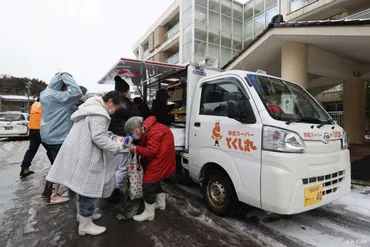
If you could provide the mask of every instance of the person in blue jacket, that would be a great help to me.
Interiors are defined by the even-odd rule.
[[[40,134],[42,140],[47,146],[51,155],[52,160],[51,162],[53,163],[57,155],[73,124],[70,118],[71,118],[73,107],[81,98],[82,92],[73,77],[68,73],[65,72],[56,73],[45,90],[40,93],[40,101],[43,111],[41,122]],[[69,201],[69,198],[65,197],[61,197],[58,193],[59,189],[59,185],[46,182],[45,189],[41,196],[46,197],[47,205],[61,204]]]

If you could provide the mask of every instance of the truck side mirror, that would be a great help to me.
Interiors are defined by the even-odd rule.
[[[247,123],[251,124],[256,123],[256,120],[254,112],[249,100],[245,99],[247,100],[239,100],[241,101],[232,100],[228,101],[228,117],[247,124]]]

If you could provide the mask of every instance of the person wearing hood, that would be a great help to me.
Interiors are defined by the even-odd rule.
[[[70,119],[73,107],[82,96],[82,92],[73,77],[69,73],[64,72],[60,73],[56,73],[45,90],[40,93],[40,101],[43,113],[42,115],[40,133],[41,139],[47,146],[52,159],[52,165],[60,149],[72,126],[72,122]],[[70,198],[62,197],[58,194],[59,189],[59,185],[46,182],[44,191],[41,196],[46,197],[46,205],[52,205],[68,202]]]
[[[152,109],[152,113],[156,118],[158,122],[167,126],[173,123],[174,121],[174,117],[169,114],[168,100],[169,98],[168,93],[166,89],[159,89],[156,93],[156,98],[153,102]]]
[[[120,92],[123,96],[125,108],[120,109],[111,116],[111,122],[109,127],[109,131],[116,135],[121,136],[126,136],[127,133],[124,131],[124,127],[127,120],[132,117],[137,116],[141,116],[136,106],[130,99],[130,87],[128,83],[118,75],[114,78],[115,82],[115,91]],[[112,202],[116,202],[121,199],[121,195],[120,188],[124,185],[126,177],[128,173],[127,167],[129,160],[129,154],[119,154],[121,157],[121,164],[118,168],[116,174],[116,187],[108,201]]]
[[[150,221],[155,219],[155,209],[164,210],[166,206],[165,195],[161,186],[161,181],[168,176],[175,174],[176,170],[176,163],[174,137],[170,129],[166,126],[158,122],[154,116],[152,116],[143,121],[142,117],[134,117],[129,119],[126,124],[125,127],[126,132],[131,134],[136,140],[141,140],[140,146],[131,145],[130,151],[142,157],[148,161],[148,163],[144,173],[143,182],[143,196],[145,204],[145,210],[140,214],[133,217],[134,220],[139,222],[148,220]]]
[[[55,161],[46,178],[50,182],[64,185],[76,193],[79,201],[79,205],[77,219],[79,222],[79,234],[83,235],[87,234],[92,235],[98,235],[105,232],[106,228],[95,225],[92,220],[100,218],[101,214],[94,214],[96,201],[103,196],[104,184],[106,180],[107,163],[106,162],[106,151],[114,153],[120,153],[124,151],[122,144],[118,141],[108,132],[108,128],[110,121],[110,116],[123,107],[125,103],[125,99],[123,95],[116,91],[112,91],[101,97],[91,97],[83,104],[79,108],[72,116],[73,126],[61,148],[59,153]]]

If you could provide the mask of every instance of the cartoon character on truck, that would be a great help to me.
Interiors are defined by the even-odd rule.
[[[213,133],[212,137],[215,141],[214,147],[215,146],[219,147],[219,140],[223,139],[222,138],[222,136],[220,132],[221,128],[220,127],[220,122],[216,122],[214,127],[213,129]]]

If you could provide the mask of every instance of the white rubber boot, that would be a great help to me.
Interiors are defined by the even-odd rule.
[[[156,195],[156,207],[155,209],[165,210],[166,206],[166,204],[165,193],[160,193]]]
[[[79,230],[78,228],[79,235],[84,235],[88,234],[89,235],[99,235],[105,232],[106,231],[106,227],[103,227],[95,225],[92,220],[92,217],[84,217],[80,215],[79,218]]]
[[[140,222],[148,220],[150,221],[154,220],[155,216],[155,211],[156,203],[151,204],[147,204],[145,201],[145,209],[143,213],[142,214],[133,216],[133,219],[136,221]]]
[[[92,216],[92,220],[97,220],[101,218],[103,216],[99,213],[95,213],[94,211],[94,214]],[[78,211],[76,217],[77,222],[80,222],[80,216]]]

